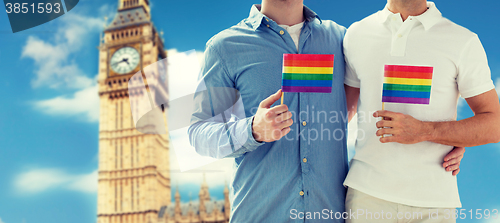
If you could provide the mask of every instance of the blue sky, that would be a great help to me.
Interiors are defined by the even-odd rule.
[[[104,16],[112,17],[116,10],[117,0],[81,0],[77,6],[67,14],[53,21],[12,35],[6,12],[0,11],[0,66],[2,73],[0,84],[0,101],[4,105],[0,112],[0,223],[68,223],[96,222],[96,195],[94,182],[96,178],[98,143],[98,104],[95,88],[95,77],[97,73],[99,34],[102,30]],[[195,50],[201,52],[207,40],[216,33],[238,22],[247,16],[251,5],[260,1],[239,0],[235,1],[209,1],[203,0],[181,1],[152,0],[152,16],[156,27],[164,32],[165,48],[180,51]],[[500,144],[468,148],[461,167],[461,172],[458,179],[464,209],[500,209]],[[498,41],[500,30],[495,24],[500,2],[492,0],[481,0],[475,1],[456,0],[435,2],[444,16],[478,34],[488,55],[493,80],[500,85],[500,45]],[[305,0],[305,4],[318,13],[322,19],[330,19],[347,27],[354,22],[382,8],[385,4],[384,0],[337,1],[333,0]],[[173,173],[172,178],[181,189],[183,201],[188,201],[190,192],[196,200],[200,177],[198,173]],[[211,184],[211,195],[221,198],[223,177],[219,174]],[[458,111],[459,120],[473,115],[465,103]],[[478,222],[471,220],[464,220],[460,222]]]

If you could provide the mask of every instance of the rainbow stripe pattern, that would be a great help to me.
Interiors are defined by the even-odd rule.
[[[384,74],[383,92],[382,97],[382,102],[417,104],[429,104],[430,102],[432,79],[433,71],[433,67],[419,66],[385,65]]]
[[[323,93],[331,93],[332,89],[332,84],[334,60],[334,55],[328,54],[283,54],[282,91],[285,92],[300,92]]]

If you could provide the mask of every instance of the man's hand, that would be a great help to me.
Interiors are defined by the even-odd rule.
[[[465,151],[465,147],[454,147],[454,149],[444,157],[443,167],[449,172],[452,171],[453,176],[456,176],[460,171],[460,163],[464,156]]]
[[[384,119],[376,123],[376,125],[379,129],[376,133],[377,136],[382,136],[386,134],[391,134],[392,136],[381,137],[380,140],[382,143],[395,142],[406,144],[413,144],[424,141],[428,141],[427,139],[430,135],[432,128],[428,123],[420,121],[412,117],[412,116],[385,110],[374,112],[373,117],[381,117]]]
[[[270,108],[272,104],[279,100],[282,94],[280,89],[274,94],[270,96],[261,102],[257,111],[254,117],[252,125],[252,130],[255,140],[263,142],[271,142],[276,141],[280,139],[291,131],[290,127],[293,123],[292,117],[292,113],[288,111],[288,108],[285,104],[276,106],[272,108]]]

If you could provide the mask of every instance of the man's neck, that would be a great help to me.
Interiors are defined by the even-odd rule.
[[[280,25],[287,25],[291,26],[300,23],[304,21],[303,8],[303,0],[262,0],[261,13],[262,13]]]
[[[394,13],[400,13],[403,20],[404,21],[410,16],[417,16],[423,14],[427,9],[427,1],[425,0],[388,0],[388,10]]]

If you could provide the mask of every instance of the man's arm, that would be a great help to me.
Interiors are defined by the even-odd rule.
[[[416,119],[409,115],[387,111],[378,111],[374,113],[374,117],[384,117],[391,120],[381,120],[376,124],[379,129],[376,134],[379,136],[386,134],[392,134],[392,136],[383,137],[379,138],[382,143],[395,142],[406,144],[412,144],[424,141],[429,141],[452,146],[471,147],[491,143],[496,143],[500,142],[500,103],[496,92],[494,89],[482,94],[465,99],[474,113],[473,117],[458,121],[438,122],[424,122]]]
[[[203,75],[199,84],[197,91],[194,96],[194,103],[191,121],[188,131],[190,143],[200,155],[213,157],[213,158],[236,157],[253,150],[263,144],[256,141],[252,136],[252,127],[253,117],[245,117],[244,107],[239,93],[236,89],[234,81],[228,70],[226,64],[219,51],[219,46],[209,41],[206,48],[201,73]]]
[[[191,144],[199,154],[216,158],[233,157],[237,157],[243,154],[254,150],[265,142],[272,142],[280,139],[291,131],[290,127],[293,123],[292,114],[286,105],[280,105],[270,108],[281,96],[281,89],[261,102],[255,115],[251,117],[239,119],[233,116],[237,120],[229,120],[214,118],[207,116],[207,113],[216,114],[220,112],[214,112],[215,104],[210,96],[204,99],[211,105],[202,110],[203,106],[198,106],[193,116],[194,123],[188,129]],[[204,121],[202,117],[210,117]],[[216,116],[225,115],[222,113]],[[205,110],[204,113],[199,111]]]
[[[451,172],[455,177],[460,171],[460,163],[464,155],[465,148],[461,147],[456,147],[444,157],[443,167],[446,171]],[[349,116],[349,121],[351,121],[352,117],[356,114],[357,110],[357,105],[360,93],[360,88],[357,88],[346,85],[344,85],[345,89],[347,105],[347,108]]]
[[[207,90],[198,91],[194,97],[194,111],[191,116],[191,124],[188,129],[190,143],[195,149],[198,154],[219,159],[226,157],[237,157],[254,149],[263,144],[256,141],[252,136],[252,127],[253,117],[245,117],[245,112],[243,108],[241,97],[234,97],[239,94],[236,90],[229,87],[207,87]]]
[[[250,117],[246,117],[244,107],[241,97],[236,89],[234,81],[218,50],[209,44],[204,55],[205,59],[202,69],[203,78],[194,97],[194,110],[191,117],[191,124],[188,130],[190,143],[200,155],[216,158],[233,157],[239,157],[245,153],[253,151],[266,142],[270,142],[278,140],[290,132],[290,127],[293,122],[291,113],[286,105],[279,105],[271,108],[272,104],[281,98],[281,90],[261,102],[255,115]]]
[[[344,84],[345,91],[346,97],[347,107],[348,117],[349,123],[353,117],[357,112],[357,105],[360,93],[360,88],[351,87],[351,86]]]

